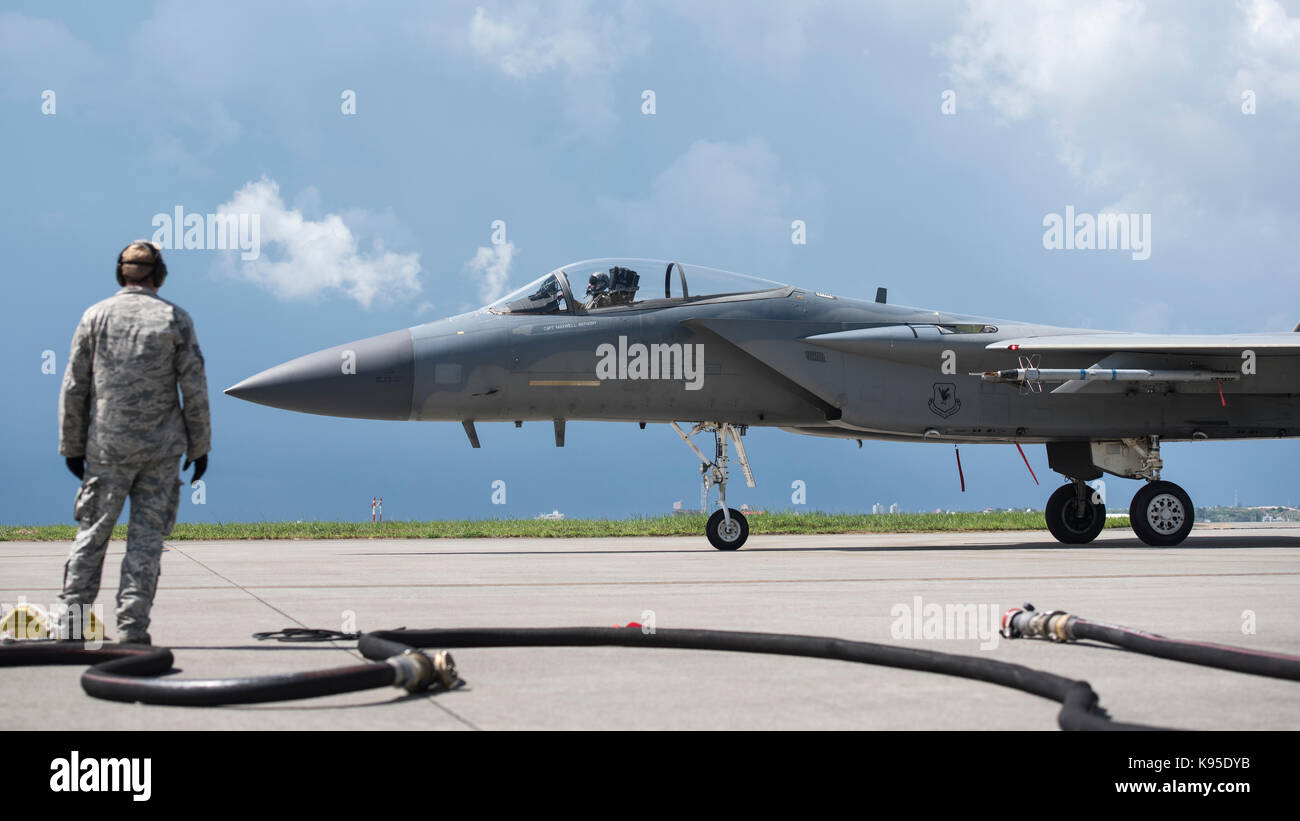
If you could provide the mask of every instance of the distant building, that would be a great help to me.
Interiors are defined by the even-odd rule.
[[[685,508],[683,500],[673,501],[672,508],[672,516],[696,516],[700,515],[700,510]]]
[[[900,507],[898,503],[892,503],[889,508],[889,513],[895,514],[900,512]]]
[[[561,520],[565,518],[564,514],[555,509],[551,513],[541,513],[535,518],[538,520]]]
[[[1267,506],[1231,507],[1216,506],[1196,509],[1195,516],[1198,522],[1300,522],[1300,510],[1293,506],[1279,505]]]

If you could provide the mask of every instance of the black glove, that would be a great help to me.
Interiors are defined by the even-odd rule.
[[[83,455],[76,457],[67,457],[65,461],[67,468],[80,480],[84,481],[85,465],[85,459]]]
[[[202,477],[206,470],[208,461],[208,455],[204,454],[191,462],[188,458],[184,464],[182,470],[187,469],[193,464],[194,468],[194,472],[191,480],[191,484],[198,481]]]

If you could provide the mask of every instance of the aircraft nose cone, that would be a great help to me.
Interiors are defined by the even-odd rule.
[[[409,330],[402,330],[334,347],[294,359],[256,374],[225,390],[225,394],[244,400],[283,409],[315,414],[359,418],[405,420],[411,417],[414,375],[413,343]]]

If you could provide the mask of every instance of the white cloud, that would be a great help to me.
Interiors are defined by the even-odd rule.
[[[588,126],[607,126],[613,120],[616,107],[612,78],[628,57],[643,53],[649,40],[636,7],[628,4],[597,4],[584,0],[569,0],[539,6],[530,2],[517,3],[496,12],[477,6],[468,26],[468,44],[473,54],[496,65],[502,73],[520,81],[555,72],[562,78],[563,103],[569,120]]]
[[[1082,109],[1113,96],[1131,96],[1145,77],[1166,75],[1189,66],[1182,30],[1175,19],[1155,20],[1148,15],[1146,5],[1135,0],[1101,0],[1091,3],[1074,3],[1067,0],[1045,0],[1028,4],[973,0],[961,21],[961,28],[938,49],[950,62],[949,73],[958,83],[982,96],[1008,122],[1025,118],[1037,110]]]
[[[1300,18],[1290,16],[1275,0],[1241,0],[1236,4],[1208,4],[1189,15],[1185,4],[1155,0],[1105,0],[1084,4],[1050,0],[1028,4],[972,0],[951,34],[935,47],[961,100],[958,117],[992,117],[1027,145],[1046,141],[1046,155],[1065,171],[1066,187],[1056,189],[1049,211],[1071,204],[1083,210],[1151,213],[1154,257],[1177,267],[1181,286],[1222,289],[1225,278],[1232,282],[1240,303],[1217,306],[1211,315],[1217,323],[1228,310],[1242,316],[1256,310],[1251,302],[1275,304],[1278,292],[1294,291],[1295,243],[1278,238],[1272,226],[1293,223],[1299,214],[1294,196],[1296,173],[1275,159],[1289,150],[1300,99]],[[1135,311],[1137,322],[1174,323],[1174,317],[1148,316],[1145,299]],[[1242,113],[1242,90],[1256,91],[1259,115]],[[1052,191],[1053,182],[1046,180],[1041,191]]]
[[[796,218],[809,219],[811,214],[800,211],[818,198],[819,187],[806,181],[791,182],[782,170],[779,159],[765,139],[752,137],[740,142],[697,140],[685,153],[652,179],[647,198],[628,201],[602,197],[602,205],[621,219],[629,233],[641,238],[653,238],[675,253],[716,251],[718,240],[728,241],[735,246],[750,245],[789,248],[790,222]]]
[[[631,35],[626,19],[621,15],[608,14],[602,5],[593,9],[585,0],[549,5],[543,10],[530,3],[517,4],[507,12],[493,13],[478,6],[469,25],[469,43],[472,50],[482,57],[495,61],[503,72],[510,76],[523,78],[559,69],[571,74],[588,74],[609,71],[617,66],[630,47],[635,47],[640,38]]]
[[[949,76],[966,112],[990,107],[1002,124],[1022,128],[1040,125],[1053,143],[1055,159],[1099,206],[1122,203],[1131,210],[1156,213],[1164,239],[1192,235],[1194,219],[1215,190],[1244,176],[1250,164],[1250,135],[1242,130],[1241,115],[1223,102],[1223,89],[1232,72],[1220,59],[1236,20],[1231,7],[1211,10],[1205,19],[1187,17],[1181,5],[1112,0],[1083,4],[1054,0],[1026,4],[972,0],[953,35],[936,47],[936,53],[947,59]]]
[[[948,61],[948,72],[964,108],[988,105],[1005,125],[1042,120],[1056,142],[1056,157],[1064,168],[1091,189],[1130,199],[1195,200],[1195,189],[1240,178],[1249,164],[1253,135],[1240,111],[1242,90],[1254,89],[1263,105],[1276,105],[1279,100],[1300,103],[1300,17],[1291,17],[1277,0],[1238,0],[1237,6],[1213,6],[1190,18],[1184,5],[1133,0],[1099,0],[1091,3],[1045,0],[1029,4],[971,0],[955,32],[934,50]]]
[[[260,219],[261,255],[257,260],[240,261],[233,253],[227,259],[238,275],[268,290],[280,299],[305,299],[336,291],[344,294],[366,308],[410,298],[421,293],[419,253],[400,254],[386,250],[382,239],[374,238],[370,252],[360,250],[357,235],[338,214],[328,214],[318,220],[307,219],[301,210],[287,207],[281,197],[277,182],[265,178],[248,183],[217,209],[220,214],[258,214]]]
[[[1239,96],[1241,90],[1250,89],[1263,96],[1263,105],[1270,105],[1276,100],[1288,101],[1293,104],[1300,104],[1300,17],[1290,17],[1284,7],[1275,0],[1239,0],[1237,5],[1241,16],[1234,46],[1234,55],[1241,65],[1235,76],[1234,98]]]
[[[477,281],[479,296],[484,303],[491,303],[504,296],[509,278],[511,265],[517,250],[512,241],[507,241],[500,244],[479,247],[474,257],[466,263],[465,268]]]

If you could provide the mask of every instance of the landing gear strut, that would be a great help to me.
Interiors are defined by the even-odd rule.
[[[1127,478],[1143,479],[1148,483],[1134,495],[1130,507],[1130,524],[1136,535],[1146,544],[1154,546],[1170,546],[1180,544],[1192,530],[1194,511],[1189,495],[1176,484],[1161,480],[1162,462],[1159,437],[1148,436],[1115,441],[1091,442],[1083,453],[1058,451],[1061,456],[1069,456],[1067,476],[1091,469],[1093,478],[1103,471]],[[1088,490],[1082,479],[1073,478],[1071,483],[1055,491],[1046,505],[1047,527],[1059,541],[1069,544],[1080,544],[1092,541],[1104,527],[1105,513],[1104,503]]]
[[[1048,529],[1057,540],[1066,544],[1085,544],[1094,540],[1104,527],[1106,516],[1105,506],[1094,491],[1081,480],[1075,479],[1059,488],[1048,499],[1045,512]]]
[[[749,528],[746,517],[739,511],[728,507],[726,501],[726,485],[728,478],[728,441],[734,442],[737,457],[740,462],[748,488],[756,486],[744,446],[741,439],[747,428],[728,423],[704,422],[695,424],[688,435],[675,422],[671,422],[672,427],[692,451],[700,458],[704,500],[707,506],[708,492],[713,485],[718,486],[720,508],[711,515],[706,526],[706,536],[716,549],[725,551],[736,550],[744,544],[749,534]],[[689,438],[702,431],[712,431],[715,441],[715,458],[711,461]]]

